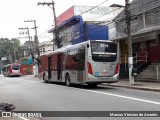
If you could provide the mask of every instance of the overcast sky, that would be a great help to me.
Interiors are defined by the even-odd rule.
[[[52,34],[47,33],[47,32],[51,27],[52,29],[53,21],[53,13],[51,8],[47,6],[43,6],[41,5],[37,6],[38,2],[53,2],[50,0],[1,0],[0,9],[0,38],[7,38],[11,39],[12,38],[24,37],[27,35],[22,35],[18,34],[22,31],[18,30],[18,28],[23,28],[27,27],[31,28],[34,27],[32,21],[31,23],[27,22],[24,22],[24,20],[35,20],[37,21],[38,31],[39,40],[40,42],[49,40],[52,38]],[[56,14],[56,16],[60,15],[62,13],[72,6],[75,5],[83,5],[96,6],[105,1],[107,0],[54,0],[55,4]],[[102,6],[108,6],[114,3],[124,5],[125,1],[126,0],[109,0]],[[30,32],[31,36],[34,35],[34,30],[30,28]],[[24,42],[29,39],[20,39],[21,43],[25,43]]]

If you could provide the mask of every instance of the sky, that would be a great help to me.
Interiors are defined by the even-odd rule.
[[[38,2],[52,2],[52,0],[1,0],[0,9],[0,38],[10,38],[8,39],[16,38],[20,39],[20,42],[23,43],[29,39],[25,37],[28,35],[22,35],[18,34],[25,31],[23,29],[23,31],[18,28],[24,28],[28,27],[31,36],[34,36],[35,33],[33,28],[34,26],[33,22],[25,22],[23,21],[32,20],[36,20],[36,23],[38,27],[37,31],[38,35],[39,42],[48,41],[52,39],[52,34],[47,32],[53,27],[52,25],[54,24],[53,17],[53,12],[51,6],[50,7],[46,5],[45,6],[41,5],[37,6]],[[96,6],[106,1],[103,5],[104,6],[108,6],[115,3],[116,4],[124,5],[125,1],[125,0],[78,0],[54,0],[55,4],[56,16],[58,16],[68,9],[69,8],[74,5],[81,5]]]

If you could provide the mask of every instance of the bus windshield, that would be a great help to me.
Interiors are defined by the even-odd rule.
[[[115,62],[117,57],[117,44],[115,43],[107,42],[107,43],[105,42],[101,43],[103,42],[91,41],[91,47],[92,57],[93,61],[102,62]]]
[[[12,65],[12,69],[15,70],[19,70],[20,68],[20,66],[18,65]]]

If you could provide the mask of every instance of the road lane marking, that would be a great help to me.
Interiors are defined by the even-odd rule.
[[[86,90],[86,89],[74,88],[74,89],[79,89],[79,90],[88,91],[88,92],[92,92],[92,93],[104,94],[104,95],[110,95],[110,96],[119,97],[119,98],[125,98],[126,99],[134,100],[134,101],[146,102],[146,103],[151,103],[152,104],[160,105],[160,102],[152,101],[151,100],[144,100],[145,99],[135,98],[135,97],[123,96],[124,95],[112,94],[112,93],[107,93],[107,92],[94,91],[94,90]],[[41,82],[37,82],[37,81],[28,81],[29,82],[41,83]],[[62,87],[70,88],[71,87],[61,86]],[[24,81],[27,81],[27,80],[24,80]],[[60,86],[60,85],[57,85],[57,86]],[[73,87],[72,87],[73,88]]]
[[[153,101],[149,100],[146,100],[138,98],[130,97],[116,94],[109,93],[96,91],[92,90],[84,90],[86,91],[94,93],[97,93],[106,95],[115,96],[116,97],[128,99],[138,101],[149,103],[153,104],[160,105],[160,102]],[[80,89],[83,90],[85,89]]]
[[[60,87],[65,87],[70,89],[71,88],[77,89],[90,92],[95,93],[101,94],[108,95],[116,97],[128,99],[136,101],[144,102],[152,104],[160,105],[160,102],[153,101],[149,100],[146,100],[138,98],[126,96],[115,94],[104,92],[97,91],[91,90],[82,89],[78,88],[70,87],[62,86]],[[58,84],[57,86],[59,86]]]

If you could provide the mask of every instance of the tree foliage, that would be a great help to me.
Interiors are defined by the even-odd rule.
[[[22,56],[23,54],[23,50],[21,44],[20,46],[20,41],[19,40],[14,38],[10,40],[11,39],[5,38],[1,38],[0,41],[0,60],[2,56],[3,57],[7,57],[11,56],[13,63],[15,60],[19,60]]]

